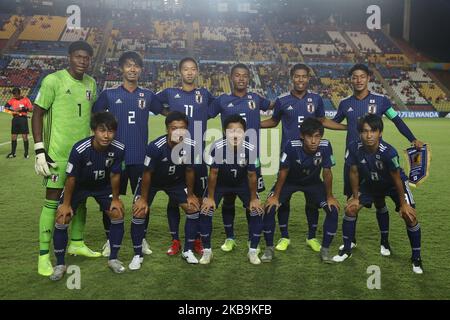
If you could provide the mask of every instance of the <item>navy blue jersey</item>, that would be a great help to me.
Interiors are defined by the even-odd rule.
[[[102,92],[93,107],[92,112],[110,111],[115,116],[118,122],[118,127],[116,135],[116,139],[125,144],[127,148],[127,152],[125,156],[125,161],[126,165],[143,164],[145,156],[145,148],[148,142],[148,125],[149,111],[155,114],[159,114],[162,110],[162,106],[156,96],[152,91],[138,87],[135,91],[129,92],[122,85],[116,88],[107,89]]]
[[[170,111],[177,111],[185,113],[189,120],[188,132],[189,131],[191,140],[203,141],[203,136],[207,128],[207,123],[210,104],[214,101],[214,97],[206,88],[200,88],[190,91],[185,91],[180,88],[167,88],[157,93],[157,96],[161,104],[168,106]],[[194,130],[196,124],[200,129],[197,135],[201,134],[201,136],[194,136]]]
[[[393,109],[390,101],[386,96],[370,92],[364,99],[360,100],[353,95],[342,99],[338,107],[337,113],[333,120],[340,123],[346,118],[348,129],[347,128],[346,146],[348,149],[349,144],[359,140],[359,133],[357,129],[357,122],[359,118],[369,113],[381,116],[385,114],[390,120],[397,116],[397,112]]]
[[[215,142],[212,147],[210,156],[207,162],[211,169],[218,169],[217,186],[228,187],[232,187],[239,186],[244,184],[248,185],[248,171],[256,171],[256,168],[259,167],[259,161],[256,154],[255,146],[249,142],[245,141],[239,146],[236,149],[228,144],[227,140],[224,138]]]
[[[300,185],[304,186],[316,184],[322,182],[320,175],[322,168],[330,168],[335,165],[335,163],[331,143],[325,139],[321,139],[318,150],[313,154],[308,154],[304,149],[302,140],[290,140],[283,149],[280,161],[280,168],[288,168],[289,171],[285,182],[294,185]]]
[[[360,176],[361,184],[363,184],[371,190],[375,190],[379,191],[386,190],[395,186],[390,173],[392,171],[400,171],[401,177],[403,181],[408,180],[400,166],[398,154],[394,147],[393,147],[381,139],[377,153],[368,153],[365,149],[361,141],[356,141],[350,144],[346,153],[346,164],[350,166],[354,165],[358,166],[358,171]]]
[[[177,145],[173,148],[170,147],[167,140],[167,135],[164,135],[149,143],[146,149],[146,154],[144,164],[145,169],[152,171],[151,187],[163,188],[185,183],[185,175],[187,167],[193,167],[192,162],[192,150],[195,146],[195,142],[187,138],[183,140],[182,144]]]
[[[209,117],[214,119],[220,112],[222,125],[227,117],[231,115],[238,114],[242,116],[245,120],[247,129],[254,129],[257,136],[258,155],[259,153],[259,143],[260,121],[260,111],[267,111],[270,106],[270,101],[262,97],[256,93],[249,93],[243,97],[239,97],[232,94],[223,94],[214,100],[215,101],[211,104]]]
[[[290,140],[298,140],[300,137],[300,126],[304,119],[311,117],[324,118],[325,114],[323,102],[322,98],[318,94],[308,91],[303,98],[299,98],[291,93],[287,93],[278,97],[275,101],[273,113],[272,117],[277,121],[282,121],[282,133],[281,148]]]
[[[121,165],[124,159],[125,151],[125,145],[116,140],[113,140],[106,150],[102,152],[95,150],[93,144],[93,136],[81,140],[74,145],[70,154],[66,170],[67,176],[71,176],[76,178],[76,187],[88,190],[98,190],[106,187],[110,187],[110,175],[113,173],[121,173]]]

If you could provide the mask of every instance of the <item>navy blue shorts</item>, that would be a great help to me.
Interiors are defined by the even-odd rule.
[[[144,165],[142,164],[139,164],[135,165],[126,165],[125,171],[124,169],[121,174],[121,178],[120,193],[122,195],[126,195],[128,183],[128,179],[130,181],[131,189],[132,189],[132,193],[135,194],[139,181],[140,176],[141,177],[144,170]]]
[[[318,208],[324,208],[327,204],[326,191],[324,183],[322,182],[315,184],[306,186],[296,185],[285,183],[282,188],[279,199],[280,204],[284,204],[289,202],[293,194],[297,192],[303,192],[304,194],[306,203],[316,206]],[[269,196],[273,193],[275,187],[272,187],[271,192]]]
[[[244,208],[248,208],[250,203],[250,191],[248,185],[244,185],[233,187],[226,187],[217,185],[216,188],[214,196],[215,204],[216,202],[216,207],[218,207],[223,197],[226,196],[230,195],[239,197],[239,198],[242,202]],[[203,196],[207,197],[208,195],[208,190],[205,190],[205,195]]]
[[[399,196],[395,187],[387,189],[381,190],[371,190],[366,184],[361,184],[360,189],[360,204],[367,208],[371,208],[374,202],[379,199],[383,199],[388,196],[392,199],[396,206],[395,210],[398,212],[400,207]],[[404,188],[405,192],[404,197],[407,203],[413,207],[415,207],[415,202],[408,183],[407,181],[403,181]]]
[[[150,207],[156,195],[160,191],[164,191],[168,196],[170,201],[175,204],[179,205],[187,202],[187,188],[185,184],[180,184],[172,186],[164,187],[159,187],[151,186],[149,191],[148,198],[148,204]],[[135,193],[134,202],[141,194],[141,184],[139,183]]]
[[[195,174],[195,179],[194,194],[198,197],[202,197],[207,187],[208,175],[208,168],[206,164],[200,164],[194,166]]]
[[[112,199],[112,190],[110,186],[101,190],[96,190],[76,189],[72,197],[71,204],[72,209],[75,213],[77,209],[81,204],[85,203],[88,197],[93,197],[99,205],[102,211],[108,211],[111,205]],[[59,204],[62,204],[64,199],[64,190],[60,198]]]
[[[266,190],[265,185],[263,177],[261,171],[261,167],[257,167],[259,168],[256,168],[257,180],[257,192],[260,193]]]

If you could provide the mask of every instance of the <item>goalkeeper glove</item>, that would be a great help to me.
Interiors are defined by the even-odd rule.
[[[51,173],[49,167],[50,166],[53,168],[57,168],[57,165],[45,151],[43,142],[37,142],[39,143],[35,143],[34,148],[36,154],[35,163],[35,170],[36,174],[46,177],[51,175]]]

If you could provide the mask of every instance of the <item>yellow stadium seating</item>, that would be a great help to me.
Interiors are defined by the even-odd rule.
[[[1,30],[0,31],[0,39],[8,39],[13,35],[16,30],[16,26],[14,24],[15,21],[23,20],[24,18],[25,17],[14,15],[12,16],[11,16],[9,20],[3,25],[3,29]]]
[[[19,40],[49,41],[58,41],[65,27],[66,22],[67,18],[59,16],[50,16],[34,15],[32,19],[26,26],[20,35]]]

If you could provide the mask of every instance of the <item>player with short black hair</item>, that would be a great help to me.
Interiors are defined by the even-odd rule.
[[[167,134],[160,137],[149,143],[146,149],[146,155],[144,163],[145,168],[142,177],[135,194],[135,201],[133,207],[133,216],[131,230],[134,252],[134,256],[128,267],[132,270],[139,270],[143,262],[142,249],[142,241],[144,234],[144,225],[155,196],[160,191],[164,191],[177,204],[184,210],[186,214],[184,251],[181,256],[189,263],[197,265],[198,261],[193,252],[193,244],[197,235],[198,227],[200,203],[194,193],[195,175],[193,160],[193,152],[196,142],[186,136],[189,120],[185,114],[177,111],[172,111],[167,116],[165,121]]]
[[[321,260],[326,263],[332,262],[329,252],[329,248],[337,229],[339,204],[332,191],[332,182],[333,178],[331,168],[335,163],[331,143],[323,138],[324,128],[320,120],[310,117],[304,120],[300,128],[300,139],[288,141],[283,148],[280,161],[280,167],[277,180],[265,204],[266,212],[264,219],[264,234],[266,242],[266,248],[264,254],[260,259],[264,262],[270,262],[273,258],[274,252],[273,241],[275,226],[275,210],[283,203],[288,201],[295,192],[303,192],[307,203],[315,209],[322,208],[326,213],[323,228],[323,238],[320,253]],[[322,171],[323,181],[319,178]]]
[[[212,215],[223,197],[229,195],[238,196],[243,203],[244,207],[250,211],[249,225],[251,242],[248,254],[248,258],[252,264],[260,264],[261,262],[257,255],[257,247],[259,242],[259,238],[263,227],[262,215],[263,211],[257,192],[257,177],[256,170],[259,165],[256,146],[246,140],[245,134],[246,126],[245,120],[239,115],[235,114],[225,118],[223,127],[224,133],[223,138],[215,142],[211,150],[210,158],[208,162],[210,166],[210,171],[208,179],[208,186],[202,206],[200,218],[200,228],[204,249],[204,253],[200,261],[201,264],[209,264],[212,258],[211,242],[212,224]]]
[[[59,202],[53,237],[54,251],[57,261],[54,271],[50,279],[56,281],[62,279],[66,271],[65,255],[68,238],[67,230],[71,219],[79,205],[85,203],[88,197],[93,197],[101,207],[108,215],[111,220],[110,240],[111,244],[111,252],[107,265],[116,273],[123,273],[125,269],[121,262],[117,259],[119,249],[122,242],[124,231],[124,206],[119,197],[120,191],[120,179],[121,165],[125,152],[125,146],[121,143],[114,139],[117,127],[117,121],[111,113],[103,112],[92,115],[90,123],[93,135],[78,142],[72,148],[66,168],[67,177],[63,193]]]
[[[92,106],[96,98],[97,89],[95,80],[90,76],[86,74],[91,62],[93,51],[91,46],[83,41],[76,41],[69,46],[68,55],[69,65],[68,69],[57,71],[44,77],[34,103],[32,122],[32,127],[36,157],[35,164],[35,170],[38,175],[44,176],[44,184],[46,188],[46,195],[39,222],[39,243],[40,251],[38,265],[38,273],[45,276],[51,275],[53,271],[49,255],[49,247],[55,222],[55,216],[61,193],[65,183],[67,162],[74,143],[90,135],[90,129],[89,125]],[[71,254],[92,257],[100,257],[100,253],[91,250],[84,244],[84,229],[86,218],[86,204],[81,204],[71,224],[71,241],[67,251]]]
[[[347,121],[346,154],[350,143],[360,140],[357,124],[358,119],[368,114],[384,115],[394,123],[400,133],[405,137],[419,150],[423,145],[423,142],[417,139],[393,107],[391,102],[387,96],[382,95],[369,91],[368,86],[372,73],[366,64],[355,64],[349,71],[349,75],[353,90],[353,94],[341,100],[339,104],[337,112],[333,120],[339,123],[346,119]],[[384,229],[383,225],[389,225],[389,216],[387,212],[377,211],[377,220],[381,231],[388,233],[389,231]],[[344,194],[349,198],[352,193],[349,178],[349,167],[344,164]],[[353,238],[352,247],[356,247],[356,240]]]
[[[277,126],[281,120],[282,126],[282,130],[281,151],[289,140],[298,140],[300,132],[300,126],[305,119],[312,117],[319,119],[325,128],[336,130],[346,130],[346,126],[335,122],[325,117],[324,103],[320,95],[312,92],[308,89],[311,76],[311,70],[307,65],[299,63],[294,65],[290,70],[290,76],[292,84],[292,91],[279,96],[275,101],[274,108],[272,117],[261,122],[261,128],[272,128]],[[278,220],[281,236],[275,248],[277,250],[282,251],[286,251],[291,242],[288,230],[288,226],[290,211],[290,201],[286,201],[279,206],[278,215]],[[316,237],[316,233],[319,216],[319,212],[315,205],[310,205],[306,202],[305,209],[308,225],[308,232],[306,238],[306,243],[316,252],[320,251],[320,242]]]
[[[209,117],[214,119],[219,113],[221,114],[222,128],[225,120],[229,115],[237,114],[245,119],[247,126],[247,136],[251,132],[254,141],[248,141],[256,146],[259,163],[259,153],[260,144],[259,140],[261,119],[260,111],[267,111],[272,107],[272,103],[258,94],[252,92],[248,92],[248,88],[250,79],[250,70],[245,64],[239,63],[232,67],[230,76],[232,85],[232,94],[223,94],[214,100],[210,108]],[[234,232],[235,202],[236,196],[225,196],[222,207],[222,216],[226,235],[226,239],[221,249],[226,252],[232,251],[236,244]],[[258,183],[258,192],[263,191],[265,187],[259,164],[257,167]],[[247,220],[250,221],[250,213],[247,209]],[[251,233],[249,229],[249,246],[251,239]]]
[[[387,209],[384,197],[390,197],[396,205],[396,210],[405,221],[407,232],[412,250],[411,260],[414,273],[422,274],[423,270],[421,258],[421,229],[417,217],[414,200],[408,184],[408,180],[403,170],[400,166],[398,153],[395,148],[383,140],[382,136],[383,130],[383,121],[379,115],[369,114],[359,120],[357,126],[360,136],[360,140],[351,143],[348,147],[346,162],[349,167],[349,180],[351,184],[352,196],[347,203],[342,225],[344,246],[332,260],[340,263],[352,256],[352,242],[358,213],[363,207],[370,208],[375,205],[377,213],[387,214]],[[389,221],[380,225],[381,237],[380,241],[381,255],[390,256],[390,247],[388,237]]]
[[[28,152],[29,148],[28,133],[29,135],[28,118],[27,114],[32,111],[32,104],[30,100],[26,97],[21,96],[20,88],[14,87],[11,92],[13,96],[5,105],[4,107],[7,112],[11,113],[13,117],[11,124],[11,152],[7,156],[7,158],[16,158],[17,139],[17,135],[20,134],[22,135],[24,147],[24,158],[29,158]]]
[[[204,135],[207,129],[208,111],[210,104],[214,101],[214,97],[207,89],[197,87],[196,83],[199,73],[198,64],[196,60],[190,57],[186,57],[179,62],[178,69],[180,73],[182,88],[167,88],[157,93],[157,97],[163,105],[167,106],[168,110],[173,111],[178,111],[186,114],[189,120],[188,130],[191,138],[196,141],[202,141],[202,143],[198,143],[195,151],[197,163],[194,168],[196,172],[195,193],[200,202],[206,187],[208,174],[206,165],[203,161],[203,152],[205,148]],[[171,256],[178,254],[181,249],[181,244],[179,238],[180,215],[179,206],[169,199],[167,207],[167,214],[169,227],[169,231],[172,237],[172,243],[166,253]],[[194,243],[194,251],[199,254],[202,254],[202,243],[199,236]]]
[[[125,170],[123,170],[121,180],[121,194],[125,196],[127,189],[129,179],[132,192],[135,192],[138,184],[138,180],[142,174],[144,168],[145,148],[148,142],[148,127],[149,111],[156,115],[163,112],[163,108],[156,96],[151,90],[143,88],[138,85],[139,78],[143,70],[143,60],[137,52],[127,51],[122,54],[119,59],[119,67],[122,74],[123,82],[120,86],[103,90],[93,107],[93,112],[108,111],[112,113],[118,120],[118,130],[115,138],[126,145],[127,149],[125,156]],[[107,239],[103,247],[103,256],[108,256],[110,251],[110,244],[108,240],[110,221],[106,212],[104,215],[104,227]],[[144,237],[143,242],[143,251],[146,255],[153,253]]]

